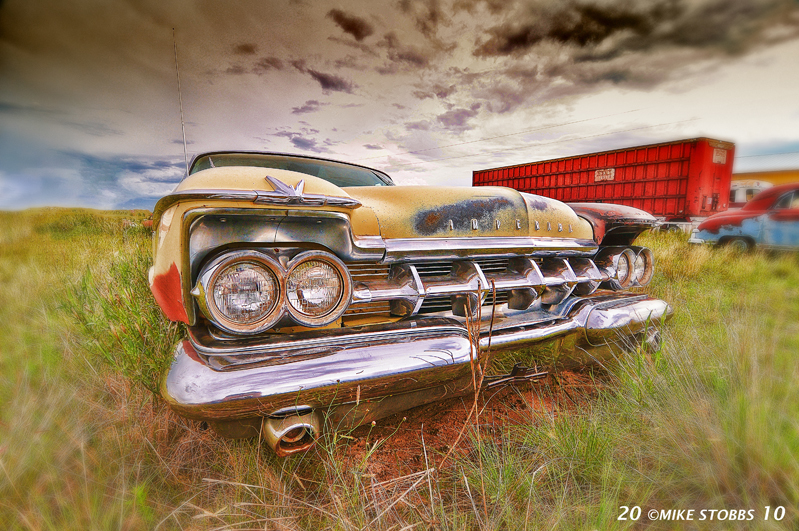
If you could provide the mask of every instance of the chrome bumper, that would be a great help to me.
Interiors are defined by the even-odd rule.
[[[691,234],[688,240],[688,243],[697,245],[701,245],[705,244],[710,245],[717,243],[717,242],[713,240],[709,240],[698,238],[699,230],[694,229]]]
[[[188,339],[177,345],[174,362],[162,383],[162,395],[176,412],[190,418],[208,421],[227,436],[256,435],[261,418],[279,418],[301,411],[324,410],[332,421],[358,425],[420,405],[471,391],[471,345],[464,321],[446,317],[421,317],[384,325],[374,325],[353,329],[320,330],[298,334],[235,341],[211,335],[206,329],[192,328]],[[490,335],[490,351],[504,351],[557,342],[546,356],[532,357],[540,365],[566,366],[600,360],[617,345],[652,337],[672,312],[668,303],[639,294],[598,292],[592,296],[567,298],[554,312],[505,312],[496,319]],[[489,350],[489,316],[482,316],[479,350]]]

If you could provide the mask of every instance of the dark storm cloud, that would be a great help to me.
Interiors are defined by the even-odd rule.
[[[226,69],[224,73],[231,75],[242,75],[247,73],[247,71],[243,66],[239,65],[232,65]]]
[[[364,19],[354,15],[349,14],[339,9],[332,9],[327,13],[327,17],[331,18],[344,32],[350,34],[358,41],[362,41],[367,37],[373,34],[374,30],[373,26]]]
[[[435,37],[439,25],[447,25],[448,21],[441,8],[439,0],[399,0],[398,5],[401,11],[414,19],[417,28],[426,38],[431,38]]]
[[[281,131],[273,135],[275,136],[287,138],[295,148],[302,150],[320,153],[327,151],[325,147],[319,145],[319,142],[315,139],[307,135],[319,132],[316,129],[302,133],[289,131]]]
[[[319,109],[321,105],[319,101],[315,100],[307,100],[301,107],[292,107],[292,114],[303,114],[315,112]]]
[[[604,6],[566,2],[547,13],[551,7],[540,10],[533,8],[534,15],[524,22],[513,21],[490,29],[491,37],[480,45],[474,53],[479,56],[499,56],[523,53],[542,41],[546,39],[561,43],[582,46],[599,44],[613,34],[626,31],[638,37],[652,33],[654,24],[647,9],[630,4]]]
[[[489,29],[487,37],[479,40],[473,53],[479,57],[514,56],[524,55],[542,42],[555,42],[584,50],[580,58],[600,60],[613,58],[626,51],[639,51],[665,47],[717,48],[728,53],[739,53],[764,40],[765,29],[777,22],[785,22],[788,13],[797,9],[795,0],[669,0],[647,1],[613,0],[605,2],[569,0],[564,2],[537,2],[530,4],[508,4],[505,13],[505,21]]]
[[[307,74],[317,81],[325,92],[331,91],[338,92],[352,93],[354,88],[353,83],[340,76],[334,74],[324,73],[314,69],[308,68],[304,60],[295,60],[290,64],[299,71]]]
[[[374,144],[364,144],[364,146],[366,149],[373,150],[382,150],[383,148],[382,146]]]
[[[260,58],[255,64],[253,68],[253,72],[260,75],[270,70],[282,70],[284,67],[284,62],[280,59],[273,56]]]
[[[366,64],[362,63],[358,58],[351,55],[347,55],[346,57],[335,60],[333,64],[336,69],[348,68],[360,71],[364,71],[369,68]]]
[[[454,94],[457,90],[457,85],[451,85],[447,86],[437,83],[432,85],[429,89],[417,90],[413,92],[413,96],[421,100],[427,99],[435,97],[443,100]]]
[[[325,73],[310,69],[307,69],[308,74],[320,84],[323,90],[328,91],[334,91],[339,92],[352,93],[353,89],[353,83],[337,75]]]
[[[615,85],[647,91],[671,79],[688,64],[705,61],[708,70],[718,67],[741,53],[799,36],[799,2],[791,0],[590,0],[493,2],[484,0],[459,0],[454,6],[476,15],[486,13],[477,7],[484,7],[494,15],[485,35],[476,40],[473,55],[479,59],[501,60],[496,67],[479,75],[466,71],[452,72],[448,79],[457,79],[462,92],[467,88],[474,101],[483,102],[485,111],[503,114],[532,103],[538,105],[595,91],[602,85]]]
[[[398,72],[401,69],[419,69],[428,67],[430,63],[430,54],[423,51],[413,46],[402,44],[395,32],[388,32],[376,46],[387,49],[387,58],[389,62],[387,64],[377,68],[377,71],[382,74],[389,74]]]
[[[437,119],[441,124],[450,129],[463,129],[467,127],[468,120],[476,116],[481,108],[481,103],[475,103],[469,108],[459,108],[450,110],[438,116]]]
[[[256,53],[257,47],[254,43],[243,43],[234,46],[233,50],[234,54],[241,55],[253,55]]]

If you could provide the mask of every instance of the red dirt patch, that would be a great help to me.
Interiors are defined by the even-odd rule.
[[[474,400],[473,394],[415,408],[377,422],[376,426],[364,425],[349,434],[355,440],[343,451],[342,460],[346,463],[358,463],[363,461],[376,443],[380,445],[368,458],[367,469],[378,481],[405,476],[432,467],[437,468],[458,437],[465,423],[470,423],[454,450],[452,457],[466,456],[471,450],[469,433],[475,425],[475,418],[467,419]],[[500,439],[507,428],[539,422],[543,418],[576,409],[590,399],[597,389],[597,382],[585,373],[561,372],[556,376],[550,376],[540,382],[510,386],[484,391],[479,398],[479,420],[481,437]],[[427,465],[425,461],[425,447],[427,451]]]

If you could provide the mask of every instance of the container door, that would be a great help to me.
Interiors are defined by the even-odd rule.
[[[730,200],[730,186],[733,160],[734,156],[734,144],[711,139],[700,139],[695,144],[691,157],[691,167],[688,186],[686,215],[703,217],[711,215],[716,212],[727,210]]]
[[[703,209],[709,214],[724,211],[729,208],[729,193],[731,181],[732,167],[734,155],[734,145],[727,142],[709,141],[709,145],[711,153],[711,164],[712,180],[710,183],[710,190]]]

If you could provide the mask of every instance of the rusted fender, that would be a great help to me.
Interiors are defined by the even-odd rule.
[[[592,225],[594,232],[594,239],[597,244],[612,245],[630,245],[640,233],[656,226],[659,222],[654,216],[640,209],[622,205],[602,203],[568,203],[578,216],[586,220]]]

